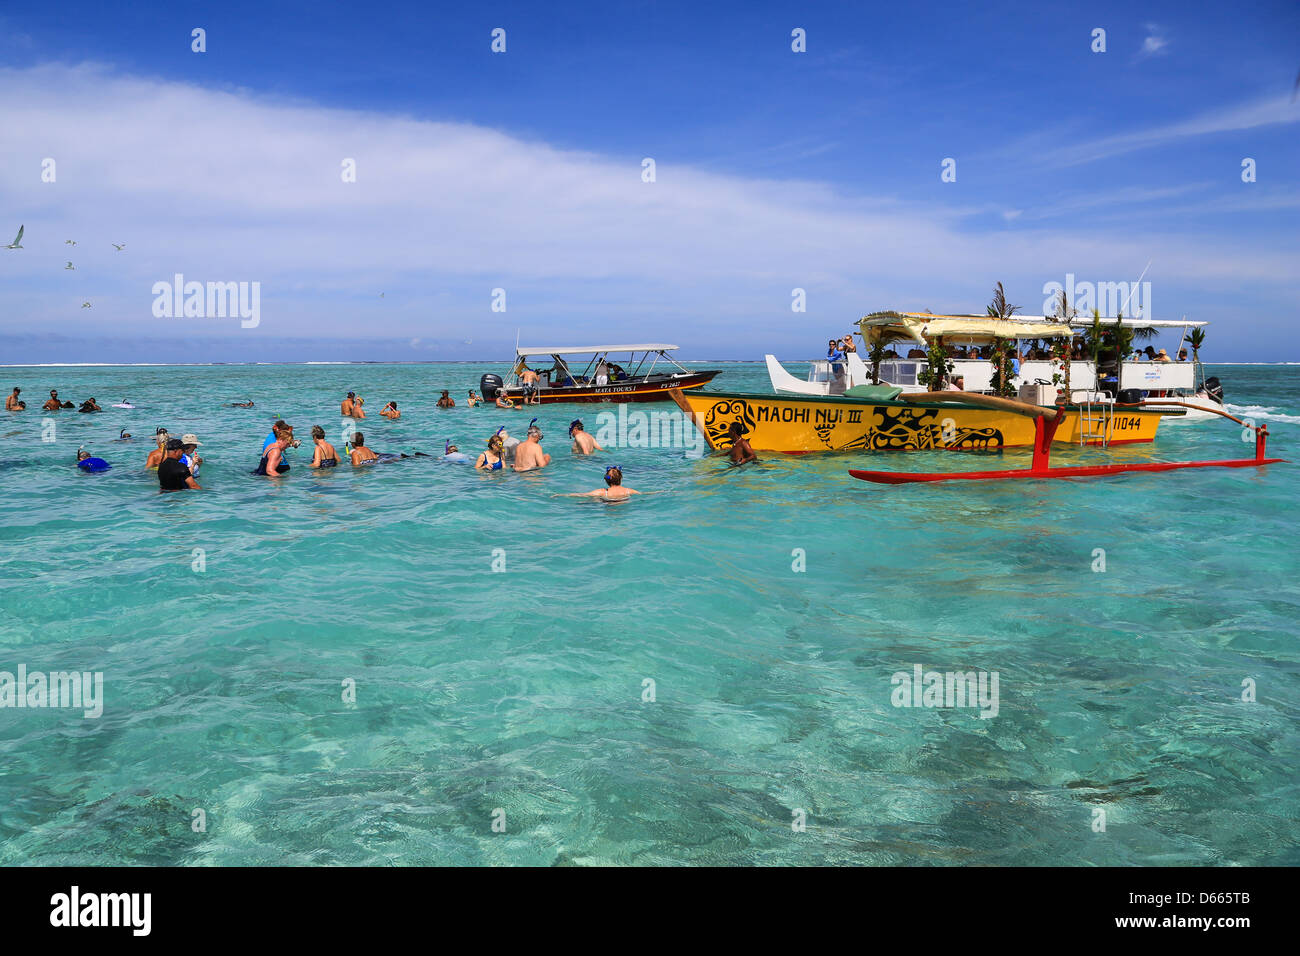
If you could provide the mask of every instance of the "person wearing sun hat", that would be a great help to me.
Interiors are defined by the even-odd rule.
[[[196,452],[196,448],[202,444],[194,434],[188,433],[181,437],[183,453],[179,460],[189,468],[192,475],[197,478],[203,459]]]
[[[1169,363],[1171,360],[1165,349],[1161,348],[1158,351],[1153,361],[1163,363]]]

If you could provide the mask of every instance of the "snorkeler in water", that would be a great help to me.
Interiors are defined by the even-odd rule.
[[[571,493],[564,495],[556,495],[552,497],[577,497],[592,498],[611,502],[627,500],[632,494],[641,494],[641,492],[622,485],[623,475],[621,466],[612,466],[606,469],[604,476],[606,487],[583,493]]]

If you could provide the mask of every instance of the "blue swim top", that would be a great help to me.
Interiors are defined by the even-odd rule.
[[[78,462],[77,467],[82,470],[88,472],[102,472],[110,469],[112,465],[102,458],[94,457],[89,457]]]

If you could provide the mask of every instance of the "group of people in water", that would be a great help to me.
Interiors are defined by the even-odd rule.
[[[534,472],[552,464],[553,458],[542,447],[543,434],[534,417],[528,426],[523,440],[511,437],[505,427],[500,427],[487,438],[485,449],[473,460],[450,441],[445,442],[442,461],[470,464],[478,471]],[[154,434],[155,447],[147,456],[143,467],[157,472],[160,491],[203,490],[197,479],[204,460],[197,450],[203,443],[191,432],[175,438],[166,427],[158,427]],[[312,457],[307,467],[321,469],[337,467],[345,460],[356,468],[405,459],[438,457],[422,452],[394,454],[376,452],[368,447],[363,433],[355,430],[345,443],[342,455],[327,439],[325,429],[318,424],[311,429]],[[294,427],[281,419],[273,424],[263,443],[254,475],[277,478],[289,472],[288,452],[302,445],[294,435]],[[605,469],[603,488],[553,497],[578,497],[617,501],[642,493],[623,484],[623,467],[615,465]],[[574,419],[567,429],[574,455],[587,456],[605,451],[580,419]],[[735,465],[758,461],[738,422],[732,426],[732,445],[727,454]],[[77,452],[77,468],[89,472],[108,471],[112,464],[80,447]],[[365,418],[364,399],[349,390],[341,405],[342,416],[356,420]],[[6,400],[6,411],[23,411],[27,407],[17,386]],[[47,411],[74,408],[73,403],[60,400],[56,389],[42,408]],[[380,415],[394,421],[402,416],[395,400],[381,408]],[[448,390],[443,390],[437,403],[440,408],[455,407]],[[468,391],[468,405],[472,407],[485,403],[472,389]],[[81,406],[80,411],[102,411],[93,397]],[[253,400],[227,403],[227,407],[255,408]],[[132,441],[132,435],[123,427],[114,442]],[[497,407],[516,408],[515,403],[497,398]],[[124,400],[118,407],[134,408]]]

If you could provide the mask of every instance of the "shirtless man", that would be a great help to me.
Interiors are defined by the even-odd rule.
[[[8,411],[16,411],[25,410],[26,404],[18,398],[21,392],[21,387],[15,387],[10,396],[7,397],[5,408]]]
[[[355,392],[349,391],[341,404],[341,415],[345,417],[352,417],[354,412],[354,404]]]
[[[620,466],[612,466],[606,469],[605,476],[606,488],[583,493],[572,493],[559,496],[570,497],[586,497],[609,501],[621,501],[641,492],[622,485],[623,474]]]
[[[84,402],[79,409],[79,412],[86,413],[102,411],[102,409],[97,403],[95,398],[91,397],[90,399]]]
[[[524,363],[519,376],[524,393],[524,404],[540,404],[540,395],[538,390],[539,374],[536,370],[531,369]]]
[[[514,471],[519,472],[539,469],[551,463],[551,456],[544,452],[540,444],[540,440],[543,436],[539,428],[535,425],[530,425],[527,435],[527,439],[518,446],[515,453]]]
[[[449,394],[449,390],[442,390],[440,398],[436,401],[436,407],[442,409],[455,407],[455,403]]]
[[[378,455],[365,446],[364,434],[358,431],[354,434],[351,454],[350,458],[352,466],[359,466],[365,463],[378,460]]]
[[[384,417],[395,420],[401,417],[401,414],[398,410],[395,402],[390,402],[382,408],[380,414]]]
[[[57,390],[51,390],[49,399],[42,405],[42,410],[49,411],[58,410],[62,408],[62,402],[58,397]]]
[[[743,436],[743,430],[740,422],[733,422],[728,430],[732,443],[729,456],[733,464],[740,465],[751,462],[758,462],[759,460],[749,443]]]
[[[574,442],[573,447],[573,453],[587,455],[604,450],[589,433],[585,432],[582,420],[574,420],[569,427],[569,433]]]
[[[358,419],[362,419],[366,417],[363,407],[364,403],[364,399],[358,396],[353,398],[353,404],[352,417]]]

